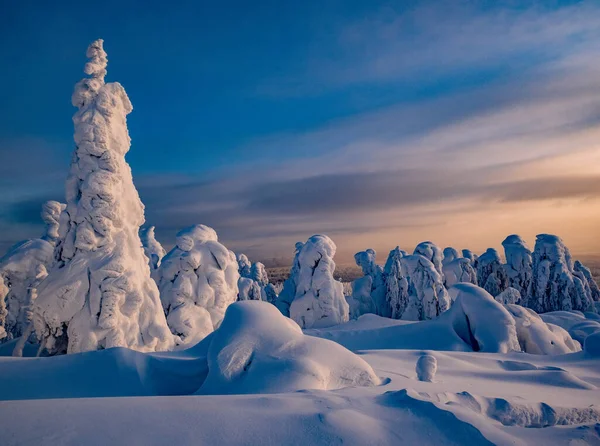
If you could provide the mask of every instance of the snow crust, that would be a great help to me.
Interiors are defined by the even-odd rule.
[[[298,267],[292,279],[295,287],[295,295],[290,307],[290,316],[302,328],[323,327],[340,324],[349,320],[349,307],[344,297],[342,284],[334,279],[333,275],[335,268],[333,257],[337,248],[330,238],[324,235],[314,235],[302,246],[298,254]]]
[[[176,238],[177,245],[163,258],[158,271],[160,296],[169,327],[175,338],[175,343],[178,348],[194,345],[219,326],[229,305],[238,299],[238,263],[234,253],[221,244],[214,229],[204,225],[194,225],[180,231]]]

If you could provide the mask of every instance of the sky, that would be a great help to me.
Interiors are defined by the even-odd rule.
[[[295,243],[319,232],[329,235],[338,246],[337,262],[350,263],[355,252],[374,247],[381,263],[395,245],[411,252],[420,240],[482,252],[488,247],[500,248],[505,235],[519,233],[534,247],[536,233],[558,233],[575,254],[600,254],[600,1],[317,1],[295,2],[263,1],[95,2],[3,1],[0,17],[0,191],[0,253],[17,241],[42,235],[41,204],[48,199],[64,201],[64,184],[74,146],[70,97],[75,83],[82,78],[86,46],[101,37],[109,58],[107,81],[118,81],[125,87],[135,110],[127,117],[132,146],[127,158],[146,211],[147,224],[156,226],[157,239],[170,248],[179,229],[199,222],[214,227],[227,248],[248,254],[252,260],[291,259]]]

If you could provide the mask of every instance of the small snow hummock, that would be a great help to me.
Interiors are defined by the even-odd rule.
[[[130,168],[123,157],[131,147],[125,117],[133,108],[121,84],[104,82],[107,60],[102,40],[97,40],[90,45],[87,51],[88,62],[84,70],[90,77],[82,79],[75,87],[71,102],[79,109],[73,117],[75,129],[74,137],[76,145],[66,185],[65,229],[59,228],[62,240],[57,246],[55,264],[39,287],[37,299],[33,302],[33,320],[41,348],[50,354],[79,352],[119,346],[142,351],[168,350],[173,346],[173,338],[168,329],[155,282],[151,279],[148,264],[139,235],[139,228],[144,222],[144,209],[134,185]]]
[[[477,273],[478,285],[493,296],[497,296],[509,286],[508,276],[497,251],[492,248],[488,248],[485,253],[478,257]]]
[[[155,226],[149,226],[140,230],[140,236],[145,253],[149,261],[150,270],[153,275],[157,270],[163,257],[165,256],[166,252],[162,245],[155,238]]]
[[[349,307],[344,296],[342,283],[334,279],[333,275],[335,268],[335,264],[333,260],[336,250],[334,242],[328,237],[324,235],[314,235],[303,245],[298,255],[298,268],[293,279],[295,286],[295,296],[290,306],[290,317],[303,328],[318,328],[336,325],[349,321]]]
[[[390,317],[391,312],[386,300],[386,289],[384,280],[382,267],[376,263],[376,252],[372,249],[367,249],[367,250],[356,253],[354,257],[356,263],[361,269],[365,277],[367,276],[371,277],[371,290],[370,294],[376,314],[385,317]],[[363,309],[367,309],[369,305],[363,304]],[[363,286],[365,282],[363,281]]]
[[[273,306],[264,302],[245,301],[235,303],[228,308],[221,326],[211,337],[208,349],[208,375],[197,394],[236,394],[293,392],[308,389],[332,390],[350,386],[374,386],[380,383],[371,366],[361,358],[335,342],[305,335],[294,321],[285,317]],[[311,237],[306,245],[315,244]]]
[[[181,348],[194,345],[219,326],[229,305],[237,300],[238,292],[238,264],[234,253],[221,244],[214,229],[204,225],[195,225],[182,230],[177,234],[175,247],[164,257],[158,271],[160,296],[170,330],[175,336],[175,344]]]
[[[526,302],[527,306],[538,313],[542,313],[550,311],[571,310],[587,311],[594,308],[591,296],[586,293],[586,289],[580,278],[573,275],[573,267],[571,255],[568,249],[560,238],[554,235],[542,234],[537,236],[533,257],[533,275],[530,294]]]
[[[296,295],[297,285],[297,280],[300,268],[299,257],[304,244],[301,242],[296,242],[295,247],[295,253],[293,262],[288,279],[285,280],[282,291],[278,295],[275,305],[285,317],[290,317],[290,306]]]
[[[522,297],[528,295],[532,279],[532,253],[526,243],[519,235],[514,234],[507,237],[502,243],[505,252],[506,262],[505,269],[507,273],[509,282],[509,286],[517,290]]]
[[[457,250],[450,247],[448,247],[443,250],[444,256],[442,263],[442,267],[444,283],[447,289],[457,283],[463,282],[477,284],[477,276],[475,270],[471,264],[470,260],[464,257],[460,257]]]
[[[426,320],[433,319],[447,310],[450,306],[450,300],[447,291],[442,282],[442,278],[430,260],[421,255],[407,255],[400,259],[404,270],[408,278],[408,302],[406,308],[400,318],[404,320]]]
[[[400,319],[408,304],[409,300],[409,282],[404,268],[402,264],[402,258],[408,254],[397,246],[397,247],[390,251],[384,269],[384,277],[386,288],[386,301],[390,312],[389,317],[396,319]]]
[[[427,353],[423,353],[417,361],[416,365],[416,369],[417,377],[419,381],[428,382],[433,382],[437,369],[437,362],[436,357],[432,355]]]

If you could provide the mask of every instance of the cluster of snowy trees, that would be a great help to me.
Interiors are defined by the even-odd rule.
[[[14,355],[20,355],[26,342],[39,344],[39,352],[50,355],[94,350],[120,346],[142,351],[158,351],[190,347],[220,327],[228,307],[235,301],[263,301],[274,305],[282,315],[291,318],[303,329],[333,326],[368,313],[403,320],[432,320],[456,306],[446,317],[462,317],[454,298],[462,282],[480,287],[505,306],[521,305],[539,313],[557,310],[595,311],[593,303],[600,300],[600,291],[589,270],[579,262],[573,263],[570,252],[558,236],[539,234],[533,253],[519,236],[511,235],[503,242],[506,264],[493,248],[478,257],[468,250],[443,249],[428,241],[416,245],[412,255],[396,246],[389,254],[383,267],[376,262],[376,252],[370,248],[354,256],[364,275],[352,283],[352,294],[345,297],[342,283],[334,278],[336,244],[326,235],[313,235],[305,243],[297,242],[291,272],[279,295],[261,262],[252,263],[245,254],[236,255],[219,242],[215,229],[199,224],[179,231],[175,245],[168,253],[156,239],[154,227],[144,228],[144,209],[124,156],[131,146],[125,117],[133,108],[121,84],[105,82],[107,59],[101,39],[89,45],[84,72],[88,75],[76,85],[71,101],[78,110],[73,117],[75,148],[66,185],[66,204],[50,201],[44,204],[41,215],[47,226],[44,236],[16,244],[0,261],[0,338],[3,342],[15,339]],[[514,307],[511,312],[528,323],[534,317]]]

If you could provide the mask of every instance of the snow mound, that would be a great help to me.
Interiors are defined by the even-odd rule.
[[[290,317],[299,324],[302,328],[323,327],[340,324],[349,320],[349,307],[344,296],[342,283],[337,281],[333,277],[335,266],[333,259],[337,247],[330,238],[324,235],[314,235],[302,246],[298,256],[298,268],[293,279],[295,286],[295,297],[290,306]]]
[[[586,354],[593,357],[600,358],[600,332],[596,332],[586,337],[584,345],[584,350]]]
[[[530,309],[517,305],[508,304],[506,308],[514,318],[516,324],[518,340],[522,350],[527,353],[533,354],[548,355],[564,354],[574,352],[581,351],[580,345],[574,341],[567,331],[556,325],[545,323],[540,316]]]
[[[306,389],[317,389],[328,390],[351,386],[374,386],[380,383],[372,368],[362,359],[338,344],[326,340],[304,335],[298,325],[292,320],[285,317],[273,306],[263,302],[246,301],[233,304],[228,308],[224,319],[219,329],[213,334],[208,351],[208,375],[198,394],[234,394],[291,392]]]
[[[422,354],[417,361],[416,368],[417,377],[419,381],[429,382],[433,382],[437,368],[437,361],[434,355],[428,354]]]
[[[219,326],[229,305],[237,300],[238,292],[238,265],[234,253],[221,244],[214,229],[204,225],[194,225],[180,231],[177,235],[177,244],[163,259],[158,271],[160,295],[170,330],[175,336],[176,345],[181,348],[194,345]]]

